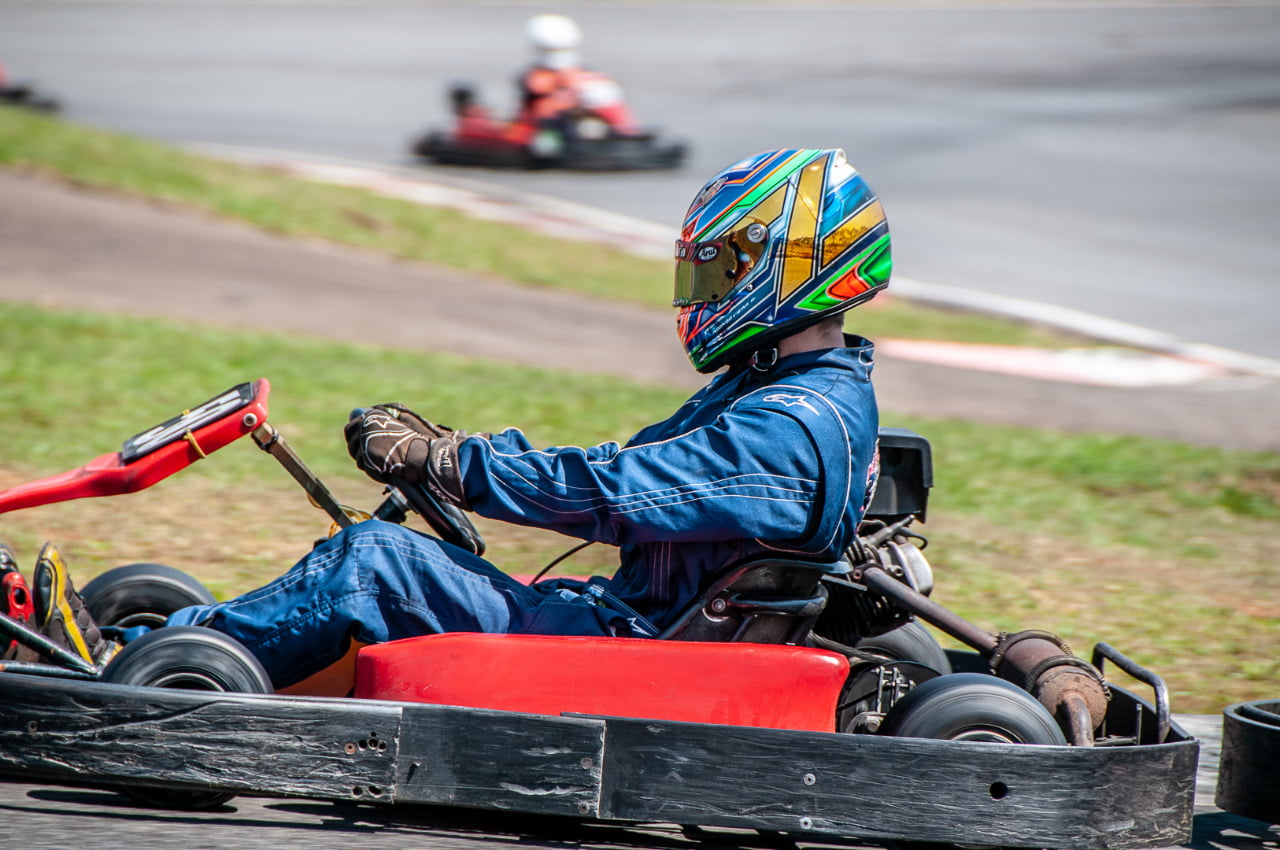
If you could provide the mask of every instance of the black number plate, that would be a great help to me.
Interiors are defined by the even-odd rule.
[[[242,383],[182,414],[136,435],[125,441],[120,453],[123,463],[129,463],[179,439],[185,434],[216,421],[252,402],[255,396],[255,386],[250,383]]]

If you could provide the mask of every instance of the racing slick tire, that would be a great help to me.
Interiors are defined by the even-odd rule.
[[[861,665],[852,672],[842,694],[836,720],[836,730],[847,732],[875,731],[882,710],[899,699],[899,688],[914,687],[928,680],[953,673],[952,667],[945,652],[929,631],[916,621],[910,621],[888,632],[859,640],[854,646],[861,654],[869,653],[885,660],[885,664],[874,667]],[[894,674],[891,683],[883,684],[881,668],[892,668]]]
[[[928,680],[914,688],[895,704],[886,714],[878,733],[893,736],[962,741],[1046,745],[1066,745],[1066,739],[1050,712],[1026,692],[1010,683],[991,675],[978,673],[957,673]]]
[[[881,655],[893,660],[913,662],[935,670],[940,675],[950,674],[953,670],[945,652],[929,631],[916,621],[910,621],[897,628],[879,635],[861,639],[855,644],[855,648]]]
[[[183,607],[215,603],[214,597],[198,580],[172,567],[150,563],[136,563],[111,569],[91,580],[80,592],[97,625],[125,628],[140,626],[160,627],[170,615]]]
[[[270,678],[256,658],[235,639],[213,630],[194,626],[175,626],[157,629],[127,643],[103,670],[101,681],[116,684],[217,692],[268,694],[274,691]],[[221,805],[236,795],[226,792],[161,788],[127,787],[123,792],[144,805],[161,808],[187,810],[211,809]]]

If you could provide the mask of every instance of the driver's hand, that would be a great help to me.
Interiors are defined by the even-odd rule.
[[[403,423],[425,437],[432,438],[451,435],[455,430],[447,426],[430,422],[400,403],[393,402],[375,405],[371,410],[381,410],[398,419]]]
[[[422,482],[433,435],[423,432],[416,426],[420,419],[412,425],[402,417],[399,411],[381,405],[364,410],[349,420],[344,429],[348,450],[358,467],[372,478],[384,484],[394,477],[412,483]]]
[[[462,504],[461,482],[457,480],[457,444],[468,436],[467,432],[429,422],[399,403],[389,403],[355,411],[344,428],[348,450],[358,467],[372,478],[387,485],[394,478],[412,484],[428,484],[442,496],[457,504]]]

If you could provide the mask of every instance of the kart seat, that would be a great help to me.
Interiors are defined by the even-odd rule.
[[[851,568],[845,560],[829,562],[767,556],[753,559],[730,568],[709,584],[696,601],[671,625],[659,635],[659,639],[713,642],[741,642],[794,645],[803,643],[826,604],[827,592],[821,581],[824,576],[847,574]]]

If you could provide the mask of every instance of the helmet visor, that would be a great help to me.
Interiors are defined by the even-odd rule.
[[[725,297],[737,282],[738,259],[732,249],[722,241],[702,242],[688,242],[677,240],[675,254],[676,264],[673,306],[682,307],[694,304],[719,301]]]

